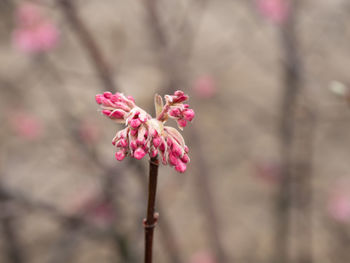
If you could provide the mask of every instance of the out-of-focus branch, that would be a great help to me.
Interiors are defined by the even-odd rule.
[[[88,29],[84,22],[79,16],[75,5],[74,0],[56,0],[57,3],[61,8],[68,21],[78,37],[81,43],[86,49],[89,55],[97,73],[98,73],[101,80],[103,84],[105,89],[109,90],[112,92],[116,92],[117,88],[113,78],[112,70],[110,65],[107,61],[101,49],[98,45],[93,36]]]
[[[8,188],[0,185],[0,194],[2,199],[15,204],[27,210],[32,211],[37,210],[43,212],[54,219],[60,221],[64,225],[73,225],[79,227],[86,227],[92,235],[97,236],[95,237],[103,236],[106,234],[105,232],[89,222],[84,215],[73,215],[67,214],[61,211],[55,206],[39,200],[35,200],[29,196],[20,192],[20,191],[11,190]]]
[[[312,262],[311,239],[311,212],[306,210],[311,208],[311,150],[304,147],[311,147],[313,127],[308,126],[307,130],[301,130],[302,124],[297,123],[296,114],[297,109],[302,114],[308,114],[305,107],[301,106],[299,98],[304,84],[302,77],[302,63],[299,54],[295,25],[296,19],[297,1],[290,1],[291,8],[289,17],[281,27],[280,35],[281,39],[281,44],[284,54],[284,89],[281,100],[280,140],[281,166],[281,179],[276,200],[276,222],[275,245],[275,252],[273,262],[278,263],[285,263],[289,261],[290,232],[291,208],[294,199],[297,204],[303,201],[302,208],[299,212],[303,215],[302,220],[297,222],[298,231],[302,232],[302,238],[299,239],[298,260],[301,263],[307,262],[308,263]],[[305,159],[298,163],[293,154],[295,152],[304,155]],[[300,131],[300,139],[304,143],[298,144],[296,131]],[[293,195],[300,197],[295,199]],[[305,145],[307,140],[308,146]],[[292,188],[294,183],[295,189]]]
[[[296,135],[296,143],[295,166],[294,170],[295,174],[295,188],[293,192],[296,206],[298,214],[296,223],[298,240],[297,245],[297,263],[312,263],[313,259],[312,250],[312,214],[313,210],[312,199],[313,195],[312,180],[312,169],[315,132],[316,128],[315,129],[316,119],[314,114],[308,105],[301,105],[297,118],[298,123]]]
[[[7,256],[8,263],[20,263],[24,262],[23,251],[18,236],[17,229],[14,218],[6,205],[6,197],[0,189],[0,216],[1,232],[2,230],[4,240],[3,240]]]
[[[300,89],[300,80],[301,82],[299,59],[296,48],[296,38],[294,24],[294,12],[292,12],[285,24],[281,29],[281,45],[284,52],[285,59],[284,64],[284,88],[281,100],[280,140],[281,164],[281,179],[277,194],[276,213],[275,253],[274,258],[274,263],[286,263],[288,259],[288,251],[290,235],[290,217],[291,195],[292,190],[291,187],[292,177],[291,173],[292,169],[292,148],[294,140],[294,124],[295,108],[297,103],[297,99]]]
[[[198,192],[199,202],[205,212],[207,218],[208,224],[208,230],[210,238],[210,243],[215,251],[216,255],[216,261],[224,263],[229,261],[223,247],[220,237],[220,230],[215,208],[214,209],[215,203],[210,186],[209,179],[210,174],[209,173],[210,170],[208,166],[204,155],[202,154],[203,152],[200,136],[199,129],[198,130],[193,122],[191,129],[191,142],[194,150],[196,148],[196,153],[194,157],[197,164],[198,172],[197,170],[196,178],[198,187],[196,187]]]

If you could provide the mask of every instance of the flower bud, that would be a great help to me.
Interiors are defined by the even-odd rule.
[[[118,150],[115,154],[115,158],[119,161],[121,161],[125,158],[126,154],[125,156],[125,151],[124,150],[120,150],[119,152]]]
[[[182,113],[184,117],[187,121],[192,121],[193,117],[194,119],[195,114],[193,110],[191,109],[187,109],[182,112]]]
[[[145,155],[146,154],[144,150],[141,148],[139,148],[135,150],[134,154],[134,158],[138,159],[138,160],[142,159]]]
[[[187,168],[185,163],[184,163],[180,160],[179,159],[175,167],[176,171],[180,172],[181,173],[185,172]]]

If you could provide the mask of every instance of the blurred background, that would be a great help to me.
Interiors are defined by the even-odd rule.
[[[185,128],[183,134],[190,151],[191,162],[183,175],[168,166],[160,168],[156,210],[161,214],[155,233],[154,262],[171,263],[313,263],[350,263],[350,133],[350,91],[348,87],[350,62],[350,3],[346,0],[177,0],[100,1],[90,0],[0,0],[0,7],[0,241],[0,262],[8,263],[113,262],[143,262],[143,220],[146,213],[148,159],[116,161],[111,139],[123,127],[102,116],[95,101],[95,95],[107,90],[133,96],[138,105],[154,115],[153,97],[156,92],[163,96],[179,89],[190,95],[189,105],[197,112],[194,121]]]

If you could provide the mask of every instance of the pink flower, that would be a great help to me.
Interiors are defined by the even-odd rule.
[[[9,121],[12,129],[15,133],[15,134],[28,140],[34,140],[40,137],[43,133],[43,126],[40,120],[36,116],[29,113],[23,112],[17,111],[19,112],[11,112],[11,114],[9,117]]]
[[[288,18],[290,10],[289,1],[290,0],[256,0],[257,2],[258,9],[263,16],[275,23],[280,24],[284,23],[287,18]]]
[[[333,189],[328,202],[328,211],[330,216],[335,220],[341,223],[345,223],[350,222],[350,192],[349,188],[350,184],[345,182],[346,183],[338,186],[337,186]]]
[[[16,27],[13,32],[13,42],[15,47],[20,50],[26,53],[36,53],[45,52],[50,50],[54,48],[57,44],[59,36],[58,30],[51,20],[43,16],[39,7],[33,4],[29,3],[23,3],[16,11]]]
[[[202,251],[195,253],[192,257],[191,256],[190,263],[216,263],[216,262],[213,256],[208,252],[204,251]]]
[[[182,103],[188,100],[188,96],[181,91],[177,91],[172,95],[165,95],[165,106],[162,99],[159,95],[155,95],[155,105],[157,114],[157,118],[152,118],[149,114],[135,104],[134,99],[129,96],[127,97],[120,93],[111,94],[109,91],[102,94],[97,94],[95,98],[97,103],[101,105],[102,113],[115,122],[125,124],[126,128],[119,130],[111,142],[117,149],[115,156],[117,160],[121,161],[128,155],[140,160],[147,154],[152,158],[160,155],[163,164],[173,166],[178,172],[182,173],[186,171],[187,165],[190,160],[188,156],[188,149],[181,134],[174,128],[163,125],[170,118],[174,119],[178,124],[179,128],[185,127],[187,123],[192,121],[195,115],[193,110],[189,108],[189,105]]]
[[[200,98],[208,99],[213,97],[216,93],[217,92],[214,81],[212,77],[208,75],[204,75],[198,78],[197,78],[193,86],[193,90],[195,95]]]

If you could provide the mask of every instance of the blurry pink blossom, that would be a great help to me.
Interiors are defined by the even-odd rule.
[[[216,263],[215,259],[214,258],[209,252],[205,251],[201,251],[196,253],[191,257],[190,262],[191,263]]]
[[[280,24],[284,23],[288,17],[290,12],[289,0],[256,0],[257,6],[260,13],[266,18],[270,20],[275,23]]]
[[[82,120],[79,127],[79,132],[78,130],[81,139],[85,142],[88,143],[93,143],[97,142],[101,134],[101,130],[99,126],[92,120],[94,119],[86,118]]]
[[[343,186],[339,186],[341,187],[335,187],[332,192],[329,199],[328,204],[328,210],[330,217],[339,222],[344,223],[350,222],[350,192],[349,188],[347,189]],[[346,185],[349,187],[349,184]]]
[[[43,133],[43,127],[42,123],[38,118],[38,117],[29,113],[23,112],[21,112],[17,111],[19,112],[11,112],[10,116],[9,117],[9,122],[12,129],[16,135],[24,138],[29,140],[33,140],[39,138]]]
[[[256,176],[262,180],[267,183],[272,184],[278,183],[281,177],[281,168],[279,164],[279,163],[272,161],[262,161],[255,164],[255,168],[256,172],[255,171]]]
[[[217,90],[216,91],[215,83],[212,77],[208,75],[203,75],[195,80],[193,87],[194,94],[198,97],[207,99],[212,97],[216,94]]]
[[[44,17],[39,7],[33,4],[29,3],[24,3],[20,5],[16,11],[16,27],[13,32],[13,42],[15,47],[20,50],[26,53],[38,53],[48,51],[56,46],[59,38],[59,33],[57,28],[50,19]]]

